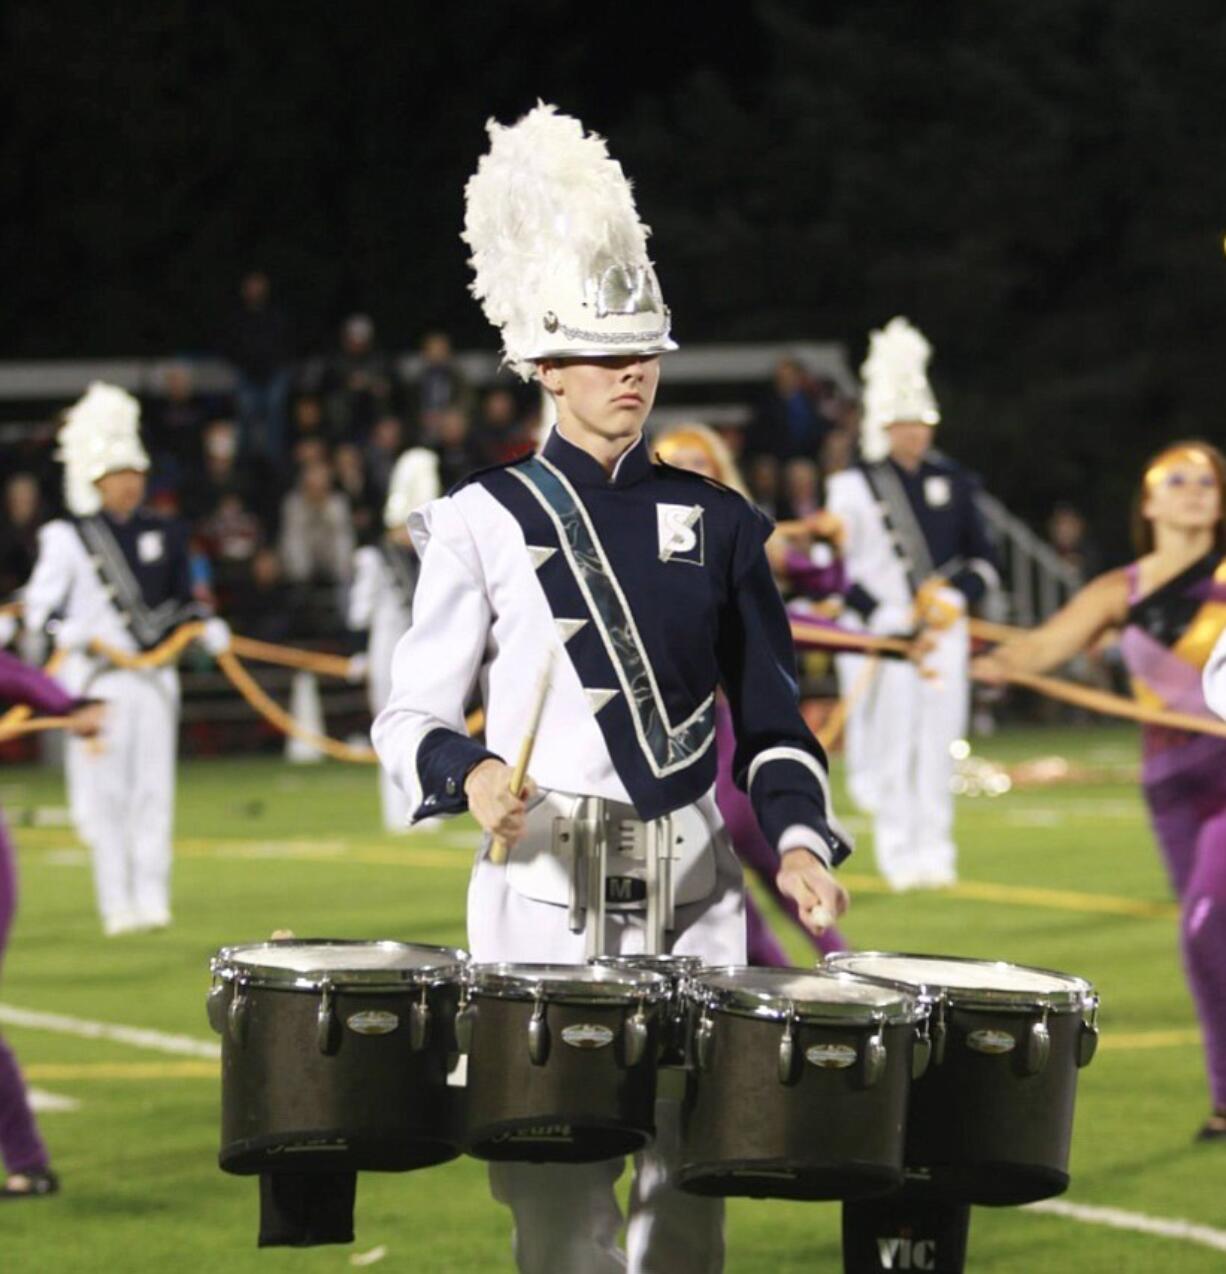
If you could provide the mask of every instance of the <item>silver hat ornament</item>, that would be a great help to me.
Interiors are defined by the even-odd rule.
[[[664,353],[678,348],[670,336],[670,315],[645,243],[651,230],[639,220],[630,184],[600,136],[586,132],[581,121],[558,112],[555,106],[541,103],[510,127],[489,120],[490,148],[466,186],[465,242],[471,247],[472,293],[481,303],[488,320],[503,333],[504,361],[526,380],[532,376],[535,363],[546,358]]]

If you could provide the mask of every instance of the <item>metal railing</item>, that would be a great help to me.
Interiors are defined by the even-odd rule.
[[[981,491],[978,498],[979,507],[997,544],[999,557],[1003,567],[1003,590],[1009,613],[991,618],[1008,619],[1021,626],[1029,627],[1041,622],[1057,610],[1085,582],[1079,572],[1062,559],[1053,548],[995,497]]]

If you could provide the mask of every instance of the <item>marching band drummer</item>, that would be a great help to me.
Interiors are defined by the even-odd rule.
[[[122,669],[89,651],[95,639],[130,655],[154,648],[182,623],[207,616],[207,610],[193,598],[186,523],[142,509],[149,459],[139,437],[139,404],[125,390],[97,381],[66,414],[58,438],[69,518],[53,520],[40,529],[38,559],[23,592],[25,625],[32,632],[49,631],[57,649],[69,653],[59,677],[69,691],[107,702],[105,725],[97,739],[70,738],[66,745],[66,773],[71,813],[79,836],[91,850],[98,907],[107,936],[166,927],[170,922],[170,871],[180,685],[174,664],[139,670]],[[229,647],[229,629],[222,620],[210,618],[202,643],[213,654]]]
[[[486,832],[467,896],[469,947],[478,961],[579,963],[595,951],[628,954],[661,948],[719,963],[745,962],[742,880],[715,805],[714,696],[722,683],[738,734],[735,771],[779,857],[779,881],[814,928],[833,922],[848,900],[830,871],[851,848],[831,811],[824,755],[800,717],[789,628],[762,548],[770,524],[736,493],[701,477],[652,463],[642,431],[659,383],[659,355],[675,347],[628,183],[599,138],[542,104],[511,128],[490,124],[491,146],[467,188],[466,240],[473,250],[474,292],[503,336],[506,358],[525,378],[535,375],[556,407],[557,421],[538,455],[475,475],[409,521],[423,558],[412,627],[396,650],[392,698],[373,726],[374,745],[420,817],[470,810]],[[668,1182],[677,1115],[660,1108],[655,1146],[637,1156],[625,1254],[616,1246],[621,1219],[613,1188],[623,1164],[491,1164],[491,1191],[514,1212],[517,1267],[544,1274],[719,1270],[723,1262],[722,1200],[685,1195]],[[552,683],[539,725],[530,781],[521,797],[510,792],[511,767],[531,715],[538,673],[552,657]],[[479,681],[485,704],[488,748],[468,739],[464,700]],[[580,826],[597,829],[584,859],[569,852]],[[510,846],[505,866],[490,837]]]
[[[393,654],[397,642],[409,628],[420,563],[408,531],[408,515],[441,494],[437,454],[425,448],[412,448],[401,455],[393,468],[384,509],[385,532],[379,544],[362,546],[354,554],[354,577],[348,599],[347,618],[350,629],[368,632],[367,667],[368,697],[372,714],[377,716],[391,695]],[[381,806],[385,830],[394,833],[407,831],[410,812],[405,795],[382,766],[379,772]]]
[[[894,891],[944,887],[956,883],[952,746],[966,734],[969,705],[967,609],[999,582],[993,548],[975,501],[977,481],[955,462],[929,454],[940,414],[926,374],[931,348],[923,335],[903,318],[895,318],[872,335],[864,368],[864,418],[861,434],[862,463],[833,475],[828,484],[828,509],[845,524],[844,559],[849,580],[843,622],[859,620],[868,632],[881,636],[907,634],[921,628],[930,647],[922,664],[898,660],[866,673],[864,656],[840,656],[837,665],[843,694],[851,704],[846,727],[847,786],[855,803],[873,818],[874,851],[880,873]]]

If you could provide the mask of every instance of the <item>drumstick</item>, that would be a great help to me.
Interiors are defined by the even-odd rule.
[[[819,903],[813,906],[807,914],[811,924],[820,929],[826,929],[832,927],[835,923],[837,918],[833,912],[823,904]]]
[[[527,731],[522,741],[516,765],[513,771],[509,786],[512,794],[517,797],[521,795],[535,743],[538,728],[550,687],[553,655],[550,651],[541,673]],[[507,857],[508,848],[502,837],[495,837],[490,844],[489,860],[497,865],[505,864]]]

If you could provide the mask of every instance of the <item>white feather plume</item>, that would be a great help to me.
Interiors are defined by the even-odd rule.
[[[425,448],[411,448],[398,458],[392,472],[384,508],[384,523],[389,528],[405,525],[411,513],[430,501],[438,498],[441,492],[438,454]]]
[[[469,263],[476,274],[470,288],[491,323],[502,330],[506,362],[527,380],[533,370],[525,355],[536,338],[540,317],[531,307],[549,272],[557,270],[560,253],[573,260],[577,288],[594,263],[611,260],[631,264],[647,264],[646,240],[651,230],[639,221],[630,183],[599,135],[585,132],[581,121],[559,113],[554,105],[540,103],[511,127],[488,121],[490,148],[466,186],[465,241],[473,251]]]
[[[861,430],[861,453],[867,461],[874,462],[883,459],[889,451],[888,426],[897,422],[916,421],[935,426],[941,418],[927,375],[927,368],[932,352],[931,344],[907,319],[900,316],[892,319],[884,328],[871,332],[868,356],[860,369],[863,382],[863,420]]]
[[[57,435],[58,449],[55,457],[63,463],[65,498],[69,511],[78,516],[90,516],[100,508],[100,497],[94,482],[107,473],[122,469],[148,470],[149,460],[139,438],[140,407],[136,399],[120,387],[96,380],[87,391],[64,415],[64,422]]]

